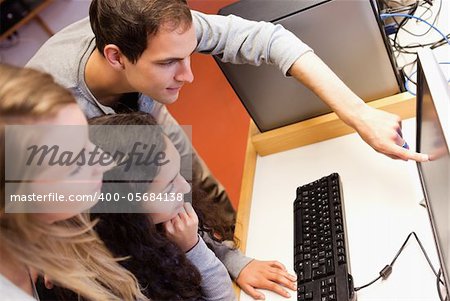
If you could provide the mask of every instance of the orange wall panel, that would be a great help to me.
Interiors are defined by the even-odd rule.
[[[249,116],[211,56],[198,54],[193,54],[192,59],[192,67],[194,75],[194,83],[185,86],[181,91],[178,101],[167,107],[180,124],[192,125],[192,136],[194,146],[205,161],[213,173],[225,187],[235,208],[237,207],[240,189],[249,121]],[[191,8],[208,13],[216,13],[220,7],[236,1],[222,1],[188,1]]]

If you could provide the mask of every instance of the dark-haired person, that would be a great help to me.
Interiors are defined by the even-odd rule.
[[[112,213],[91,214],[93,218],[100,218],[95,230],[116,257],[131,257],[121,264],[135,275],[148,298],[152,300],[215,300],[230,301],[236,299],[231,283],[231,279],[225,267],[207,246],[202,238],[219,243],[226,239],[233,239],[232,224],[221,217],[219,204],[202,201],[205,196],[197,187],[193,187],[192,196],[192,205],[184,201],[184,195],[191,191],[190,185],[180,173],[180,154],[152,117],[144,113],[132,113],[101,116],[90,121],[92,141],[103,150],[111,154],[119,153],[130,154],[137,144],[141,145],[148,144],[152,150],[144,165],[137,156],[127,156],[128,160],[125,164],[119,165],[106,173],[104,179],[108,181],[120,180],[121,184],[105,183],[102,192],[129,198],[130,192],[134,195],[147,195],[152,201],[138,201],[137,206],[144,206],[143,213],[132,214]],[[164,153],[163,164],[157,164],[158,155]],[[114,129],[104,126],[115,125]]]
[[[89,117],[118,112],[124,109],[143,111],[152,114],[160,124],[177,124],[164,106],[175,101],[183,85],[194,81],[190,65],[190,57],[193,52],[217,55],[224,62],[260,65],[264,63],[277,65],[284,75],[293,77],[316,93],[344,122],[356,130],[362,138],[376,150],[394,158],[420,160],[427,160],[427,156],[404,149],[399,117],[370,107],[356,95],[317,57],[309,47],[280,25],[263,22],[253,22],[234,16],[209,15],[194,11],[190,11],[185,0],[92,0],[89,17],[67,27],[48,40],[27,65],[50,72],[63,86],[71,89],[85,113]],[[260,272],[283,268],[274,266],[269,262],[252,261],[241,254],[215,251],[228,256],[221,259],[238,285],[255,298],[263,296],[253,288],[266,288],[288,297],[287,292],[280,286],[277,274]],[[227,210],[221,213],[234,220],[234,211],[223,189],[212,178],[200,158],[196,156],[193,161],[194,169],[193,180],[200,183],[202,188],[215,195],[214,201],[223,203]],[[190,157],[192,146],[182,130],[175,130],[167,134],[179,151],[184,163],[186,155]],[[240,268],[232,269],[228,262],[241,262]]]

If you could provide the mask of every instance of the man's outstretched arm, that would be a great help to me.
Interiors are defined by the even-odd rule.
[[[328,66],[316,55],[312,51],[302,55],[292,66],[289,71],[291,75],[311,90],[327,104],[339,117],[344,122],[358,132],[362,139],[377,151],[395,159],[422,161],[428,161],[428,155],[417,153],[411,150],[402,147],[405,143],[401,133],[401,121],[398,116],[384,111],[372,108],[369,106],[346,86]]]

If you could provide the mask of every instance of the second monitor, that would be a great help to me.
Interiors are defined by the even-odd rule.
[[[445,295],[450,296],[450,181],[450,89],[447,81],[431,50],[423,48],[418,55],[418,82],[417,105],[417,151],[430,155],[430,161],[417,164],[426,204],[433,232],[443,275],[441,282],[445,288]]]

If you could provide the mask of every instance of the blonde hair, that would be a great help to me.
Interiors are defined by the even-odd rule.
[[[16,260],[41,273],[45,273],[54,283],[69,289],[90,300],[147,300],[140,290],[135,277],[128,271],[118,264],[92,229],[94,225],[85,214],[80,214],[68,220],[62,221],[49,225],[38,220],[33,215],[24,213],[10,214],[5,213],[5,124],[29,124],[34,121],[52,118],[62,107],[76,103],[70,92],[55,83],[51,76],[31,69],[24,69],[0,64],[0,139],[2,143],[0,150],[0,201],[0,242],[3,251]]]

